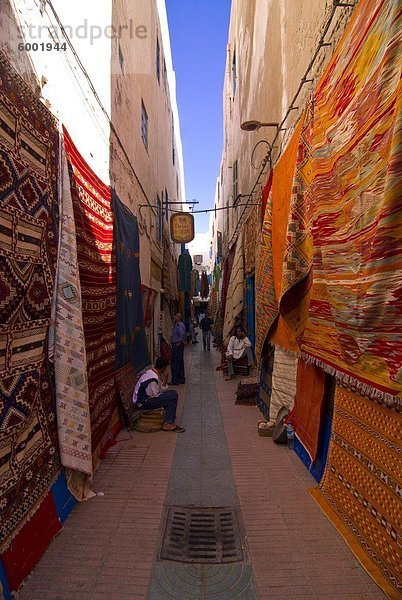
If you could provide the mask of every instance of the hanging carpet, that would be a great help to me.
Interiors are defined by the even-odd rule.
[[[296,391],[296,383],[298,358],[296,352],[287,351],[276,345],[275,350],[272,377],[272,390],[270,402],[269,417],[271,421],[276,422],[278,413],[282,407],[286,407],[290,411],[293,409]]]
[[[281,312],[302,342],[302,352],[311,360],[360,393],[390,405],[400,405],[402,393],[402,322],[401,299],[402,258],[402,208],[400,188],[400,166],[402,158],[401,41],[401,9],[394,0],[362,0],[358,5],[338,47],[314,94],[312,109],[303,129],[298,168],[293,189],[287,251],[284,262],[284,295],[281,302]],[[309,305],[308,322],[305,314]]]
[[[57,125],[50,113],[11,67],[5,57],[0,53],[0,446],[0,552],[4,550],[38,508],[55,480],[60,467],[58,453],[55,402],[47,366],[47,339],[54,288],[57,250],[57,170],[58,142]]]
[[[187,250],[184,254],[180,254],[178,261],[179,285],[179,292],[191,292],[191,273],[193,266],[191,257]]]
[[[327,375],[324,371],[315,365],[299,360],[297,370],[296,392],[294,408],[291,414],[290,419],[293,425],[297,436],[307,451],[312,462],[314,462],[317,454],[322,412],[324,407],[324,399]]]
[[[257,329],[256,342],[256,353],[259,358],[264,342],[269,334],[272,343],[277,344],[288,350],[298,351],[299,347],[291,331],[279,314],[278,302],[282,292],[282,274],[291,194],[302,121],[300,121],[284,153],[273,170],[272,185],[267,201],[262,231],[256,280]]]
[[[205,299],[208,298],[209,294],[209,285],[207,276],[206,272],[202,272],[201,279],[201,298]]]
[[[259,242],[260,226],[260,206],[253,206],[246,220],[244,227],[244,256],[245,274],[248,275],[254,272],[255,268],[257,247]]]
[[[223,267],[222,289],[221,296],[221,316],[223,321],[225,316],[227,296],[230,279],[232,270],[235,253],[235,249],[233,246],[228,252],[227,256],[225,259]]]
[[[218,308],[218,295],[214,284],[211,289],[208,310],[210,318],[215,322],[217,310]]]
[[[401,442],[402,418],[401,414],[358,395],[341,387],[337,387],[330,445],[326,468],[320,487],[311,491],[316,501],[336,527],[369,574],[390,598],[400,598],[402,581],[401,572],[402,559],[401,552]]]
[[[88,380],[92,438],[92,448],[94,469],[98,466],[100,455],[104,444],[109,443],[112,432],[118,421],[117,399],[114,381],[116,336],[116,276],[115,259],[112,252],[113,246],[113,217],[110,200],[110,189],[98,178],[79,153],[65,129],[64,138],[70,169],[70,179],[77,238],[77,246],[82,299],[82,307],[88,371]]]
[[[120,368],[130,361],[136,373],[144,369],[150,364],[150,360],[145,331],[141,291],[141,285],[139,259],[139,234],[137,218],[131,212],[120,200],[112,189],[112,202],[114,221],[114,237],[116,264],[117,290],[116,321],[116,369]]]
[[[260,368],[260,380],[259,391],[257,400],[257,404],[265,418],[269,421],[269,412],[272,389],[272,378],[274,359],[274,347],[267,344],[267,348],[263,350]]]
[[[243,232],[240,232],[237,240],[232,269],[231,270],[230,279],[227,291],[224,321],[223,328],[223,342],[227,345],[232,334],[232,330],[236,322],[236,317],[240,316],[243,308],[244,298],[244,267],[243,244]]]
[[[52,317],[49,339],[49,349],[50,357],[54,365],[58,435],[61,463],[65,468],[92,476],[91,429],[86,356],[80,282],[77,253],[77,242],[68,166],[63,141],[60,148],[60,169],[59,173],[60,207],[59,249]],[[77,476],[70,473],[68,478]],[[79,498],[83,497],[80,491]]]

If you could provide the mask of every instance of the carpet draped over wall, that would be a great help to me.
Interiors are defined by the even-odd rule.
[[[120,200],[114,190],[112,190],[112,204],[114,219],[114,239],[116,263],[117,289],[116,320],[116,369],[120,368],[130,361],[137,373],[146,368],[150,363],[150,359],[145,332],[143,308],[142,302],[139,257],[139,234],[137,218],[131,212]]]
[[[54,289],[57,252],[57,193],[58,141],[57,124],[47,109],[11,67],[4,55],[0,53],[0,389],[0,551],[3,551],[40,506],[60,470],[58,451],[55,403],[47,361],[47,339]]]
[[[299,348],[292,331],[287,326],[279,314],[279,301],[282,291],[282,274],[291,194],[302,121],[300,121],[284,153],[273,170],[272,183],[265,206],[265,211],[261,235],[256,276],[256,355],[258,361],[267,335],[275,343],[289,350],[297,351]]]
[[[258,246],[260,230],[260,206],[253,206],[248,216],[244,225],[244,256],[245,274],[248,275],[255,271],[256,259],[256,255]]]
[[[295,402],[290,419],[295,429],[295,433],[308,453],[312,463],[316,459],[321,421],[322,414],[324,406],[324,398],[326,386],[326,380],[328,376],[324,371],[315,365],[299,360],[297,370],[297,374]]]
[[[286,407],[290,411],[293,409],[296,391],[296,384],[298,357],[296,353],[291,351],[285,350],[278,345],[275,348],[272,377],[272,389],[269,412],[269,420],[276,422],[278,413],[282,407]]]
[[[338,386],[336,392],[332,431],[326,469],[319,489],[312,490],[312,495],[339,531],[364,567],[390,598],[400,598],[402,581],[401,574],[402,557],[401,552],[401,444],[402,418],[401,414]]]
[[[92,438],[92,446],[94,469],[98,466],[102,449],[118,420],[117,399],[114,380],[116,338],[116,268],[113,253],[113,214],[111,208],[110,189],[98,178],[79,153],[65,129],[64,137],[70,168],[70,179],[76,229],[78,257],[82,298],[82,307],[88,370],[88,380]]]
[[[60,216],[58,260],[49,339],[49,354],[54,366],[58,434],[61,463],[65,468],[88,475],[93,474],[91,439],[91,428],[86,355],[80,281],[77,252],[77,242],[68,165],[64,145],[61,139],[59,168]],[[69,473],[67,478],[84,482],[84,478],[76,474]],[[83,495],[81,490],[78,497]],[[72,488],[75,490],[78,483]]]
[[[291,204],[291,211],[284,262],[284,278],[280,310],[301,345],[304,355],[357,391],[389,405],[400,404],[402,392],[402,316],[400,294],[401,271],[402,207],[400,192],[400,168],[402,156],[401,69],[401,18],[398,3],[391,0],[362,0],[358,5],[341,41],[316,90],[303,126]]]
[[[240,232],[236,244],[229,284],[227,290],[225,308],[225,312],[223,328],[223,340],[225,345],[227,345],[231,335],[231,331],[235,324],[237,318],[242,312],[244,300],[244,266],[243,243],[243,232]]]

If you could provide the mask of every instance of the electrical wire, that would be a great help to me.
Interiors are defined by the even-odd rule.
[[[286,113],[278,127],[270,148],[262,162],[262,166],[250,193],[248,196],[251,197],[258,185],[268,162],[271,162],[269,173],[272,171],[272,150],[276,143],[281,131],[288,129],[283,127],[290,113],[298,108],[294,105],[300,93],[305,84],[315,80],[312,78],[308,79],[309,74],[322,48],[331,44],[324,41],[329,30],[337,8],[346,7],[355,8],[357,2],[345,2],[338,0],[334,0],[331,10],[322,31],[317,47],[311,60],[301,80],[298,88],[288,108]],[[247,202],[239,218],[234,231],[228,245],[228,251],[233,245],[237,238],[248,204]],[[279,152],[277,159],[281,156]]]
[[[88,83],[90,89],[96,101],[105,117],[114,136],[124,156],[126,162],[130,168],[130,172],[126,169],[129,174],[133,176],[135,181],[138,185],[147,203],[151,206],[150,201],[141,183],[133,166],[123,143],[110,117],[100,98],[92,81],[70,39],[51,0],[46,0],[45,5],[45,11],[50,21],[51,19],[47,11],[47,6],[49,6],[56,21],[80,69]],[[125,162],[118,157],[120,161],[124,166],[126,168]],[[88,100],[85,95],[86,100]]]

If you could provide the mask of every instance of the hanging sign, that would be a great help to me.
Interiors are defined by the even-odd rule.
[[[171,238],[173,242],[180,243],[187,243],[191,242],[194,238],[195,233],[194,222],[194,218],[192,214],[187,212],[179,212],[172,215],[170,219],[170,228]]]

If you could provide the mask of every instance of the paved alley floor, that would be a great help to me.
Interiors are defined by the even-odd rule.
[[[187,385],[179,387],[181,419],[187,430],[182,434],[160,432],[149,434],[123,431],[95,476],[96,497],[75,507],[65,525],[19,593],[20,600],[163,600],[172,599],[229,600],[278,599],[309,600],[377,600],[385,597],[358,563],[336,531],[306,491],[317,484],[293,452],[257,435],[257,421],[262,418],[258,408],[234,405],[237,379],[225,383],[221,372],[215,370],[219,360],[218,352],[203,352],[200,344],[186,349]],[[211,536],[210,531],[220,524],[229,554],[218,563],[176,562],[169,553],[177,533],[185,530],[190,522],[195,523],[192,536],[199,553],[206,552],[204,544]],[[164,542],[165,522],[168,515],[173,526],[173,535]],[[230,557],[235,537],[239,554],[233,563]],[[228,534],[227,519],[233,519],[232,525]],[[189,554],[184,560],[198,560]]]

